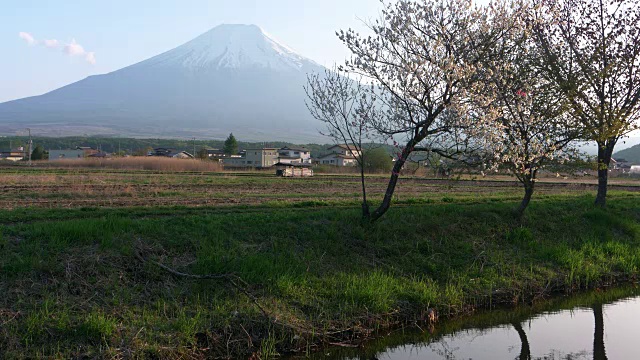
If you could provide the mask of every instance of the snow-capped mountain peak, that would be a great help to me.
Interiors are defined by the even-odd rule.
[[[180,67],[196,71],[228,69],[263,68],[278,71],[300,70],[306,65],[314,62],[298,54],[293,50],[277,41],[256,25],[248,25],[226,24],[218,26],[190,41],[174,49],[141,63],[146,65]]]
[[[138,63],[107,74],[92,76],[43,95],[0,104],[0,134],[28,127],[41,134],[62,133],[62,127],[78,132],[71,133],[67,129],[65,135],[94,134],[97,123],[102,133],[148,137],[157,136],[189,136],[224,138],[231,132],[242,134],[244,140],[257,141],[287,140],[298,143],[317,141],[319,124],[310,114],[305,104],[306,96],[304,89],[308,73],[323,73],[326,69],[278,42],[255,25],[221,25],[174,49]]]

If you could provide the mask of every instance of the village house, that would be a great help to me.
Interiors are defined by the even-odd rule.
[[[246,150],[243,150],[239,153],[230,155],[225,153],[224,150],[218,149],[207,149],[207,157],[213,161],[217,161],[224,164],[227,160],[227,165],[234,162],[232,159],[239,159],[240,161],[237,166],[246,166],[246,159],[244,159],[246,154]],[[244,161],[244,163],[241,162]]]
[[[167,155],[167,157],[179,159],[194,159],[195,157],[191,153],[184,151],[175,151],[177,152],[173,152]]]
[[[350,166],[357,166],[357,161],[355,157],[338,154],[330,154],[321,157],[317,159],[317,164],[330,165],[339,166],[343,167]]]
[[[183,159],[193,159],[194,155],[185,151],[178,151],[174,149],[166,148],[155,148],[153,151],[148,154],[149,156],[164,157]]]
[[[242,156],[232,156],[234,157],[224,158],[223,157],[222,162],[224,166],[225,167],[230,167],[228,168],[237,167],[248,167],[246,160],[246,158]]]
[[[24,160],[24,159],[28,157],[28,154],[23,147],[13,149],[4,151],[0,151],[0,160],[11,161],[15,162]]]
[[[312,163],[310,150],[305,148],[294,148],[284,147],[278,150],[278,155],[279,163],[286,164],[310,164]]]
[[[248,149],[244,152],[244,156],[224,158],[222,163],[226,166],[231,167],[243,167],[266,168],[270,167],[278,163],[278,148],[263,148],[261,149]]]
[[[284,147],[279,149],[275,148],[250,149],[244,150],[238,155],[233,155],[221,158],[223,164],[227,167],[240,167],[267,168],[275,166],[277,164],[298,164],[308,166],[312,165],[311,153],[309,149],[303,148],[296,148]]]
[[[246,150],[243,150],[236,154],[229,155],[219,159],[219,163],[220,161],[222,163],[224,167],[246,167],[248,166],[246,160]]]
[[[65,159],[69,160],[74,159],[83,159],[85,156],[85,151],[80,149],[65,149],[63,150],[49,150],[49,161],[52,161]]]
[[[333,146],[328,149],[331,153],[323,156],[317,159],[316,162],[323,165],[346,166],[357,166],[357,161],[356,157],[361,155],[361,151],[357,149],[356,145],[339,144],[334,146]]]
[[[225,153],[224,150],[218,149],[207,149],[206,152],[208,158],[212,160],[217,160],[221,162],[223,158],[231,157]]]
[[[265,148],[263,149],[247,149],[245,157],[247,162],[247,165],[260,168],[269,167],[275,165],[278,161],[278,148]]]
[[[611,169],[613,170],[617,170],[623,173],[627,173],[630,171],[631,165],[626,159],[619,158],[617,159],[611,158]]]
[[[69,149],[49,150],[49,161],[64,159],[80,159],[88,157],[94,157],[98,154],[102,153],[101,151],[85,146],[78,146],[74,149]]]
[[[361,152],[356,145],[338,144],[328,148],[328,152],[329,151],[333,153],[355,158],[356,157],[361,155]]]

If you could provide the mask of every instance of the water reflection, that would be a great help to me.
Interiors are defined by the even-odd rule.
[[[605,360],[607,359],[605,347],[604,334],[604,325],[603,304],[596,304],[592,306],[593,310],[595,327],[594,334],[593,352],[593,356],[594,360]]]
[[[601,360],[608,359],[640,359],[640,298],[636,289],[620,289],[606,294],[587,294],[577,298],[560,300],[532,308],[517,309],[512,311],[494,311],[467,319],[439,325],[433,333],[424,332],[398,331],[379,341],[368,344],[360,349],[327,349],[314,357],[329,359],[472,359],[518,359],[522,360],[543,359],[547,360],[564,359],[568,360],[587,359]]]
[[[519,360],[527,360],[531,359],[531,355],[529,342],[526,334],[521,324],[517,322],[512,323],[512,324],[514,328],[517,332],[521,342],[521,349],[520,353]]]

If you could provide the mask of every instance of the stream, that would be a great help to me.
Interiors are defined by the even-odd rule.
[[[476,360],[515,359],[542,359],[547,360],[564,359],[568,360],[587,359],[601,360],[606,359],[640,359],[640,291],[634,287],[595,292],[548,301],[534,306],[490,311],[469,317],[441,323],[431,327],[421,326],[392,331],[384,334],[380,339],[366,343],[358,348],[328,348],[313,354],[310,358],[343,360],[352,359],[472,359]]]

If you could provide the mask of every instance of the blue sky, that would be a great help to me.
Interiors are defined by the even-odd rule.
[[[92,75],[110,72],[153,56],[182,44],[220,24],[227,23],[256,24],[278,40],[296,50],[301,54],[327,66],[343,61],[349,53],[334,35],[336,30],[352,27],[359,30],[365,30],[361,21],[376,18],[381,8],[379,0],[116,0],[69,0],[55,1],[33,0],[2,0],[0,9],[0,102],[41,94]]]

